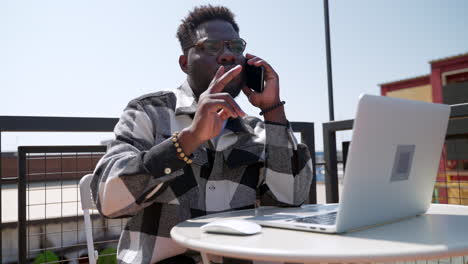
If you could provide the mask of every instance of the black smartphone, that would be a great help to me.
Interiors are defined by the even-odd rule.
[[[247,64],[247,58],[244,66],[245,70],[246,85],[251,89],[259,93],[262,93],[264,89],[264,69],[262,66],[258,67],[251,65]]]

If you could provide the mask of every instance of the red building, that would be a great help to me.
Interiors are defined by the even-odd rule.
[[[453,104],[468,103],[468,53],[430,61],[430,73],[422,76],[381,84],[381,94],[387,96],[430,102],[441,103],[453,105]],[[465,138],[447,139],[442,155],[434,196],[435,202],[468,205],[468,133]]]

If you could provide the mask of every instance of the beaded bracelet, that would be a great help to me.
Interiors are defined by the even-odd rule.
[[[178,138],[179,132],[174,132],[171,139],[173,144],[176,149],[177,153],[177,157],[182,160],[186,162],[187,164],[191,164],[192,163],[192,159],[189,158],[183,151],[180,145],[179,140],[179,136]]]
[[[264,114],[273,110],[285,104],[285,101],[281,101],[276,104],[270,107],[265,109],[266,110],[263,110],[258,114],[263,115],[264,115]]]

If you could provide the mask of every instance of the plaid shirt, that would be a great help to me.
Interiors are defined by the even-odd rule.
[[[177,157],[175,148],[170,139],[173,132],[181,130],[190,125],[197,106],[191,88],[186,83],[171,92],[158,92],[142,96],[131,101],[126,108],[114,130],[116,137],[110,144],[106,153],[97,165],[91,185],[94,199],[100,214],[110,218],[131,216],[121,235],[118,247],[118,263],[151,263],[188,252],[187,250],[174,242],[170,237],[171,228],[182,221],[212,213],[233,210],[252,208],[258,196],[262,205],[299,206],[307,199],[312,177],[310,153],[304,144],[297,144],[291,129],[287,126],[262,121],[254,117],[229,119],[219,137],[200,146],[193,154],[193,163],[188,165]]]

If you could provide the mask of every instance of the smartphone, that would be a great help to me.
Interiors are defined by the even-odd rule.
[[[262,93],[264,89],[264,69],[262,66],[258,67],[251,65],[247,64],[247,59],[246,59],[244,68],[245,68],[246,85],[251,89],[259,93]]]

